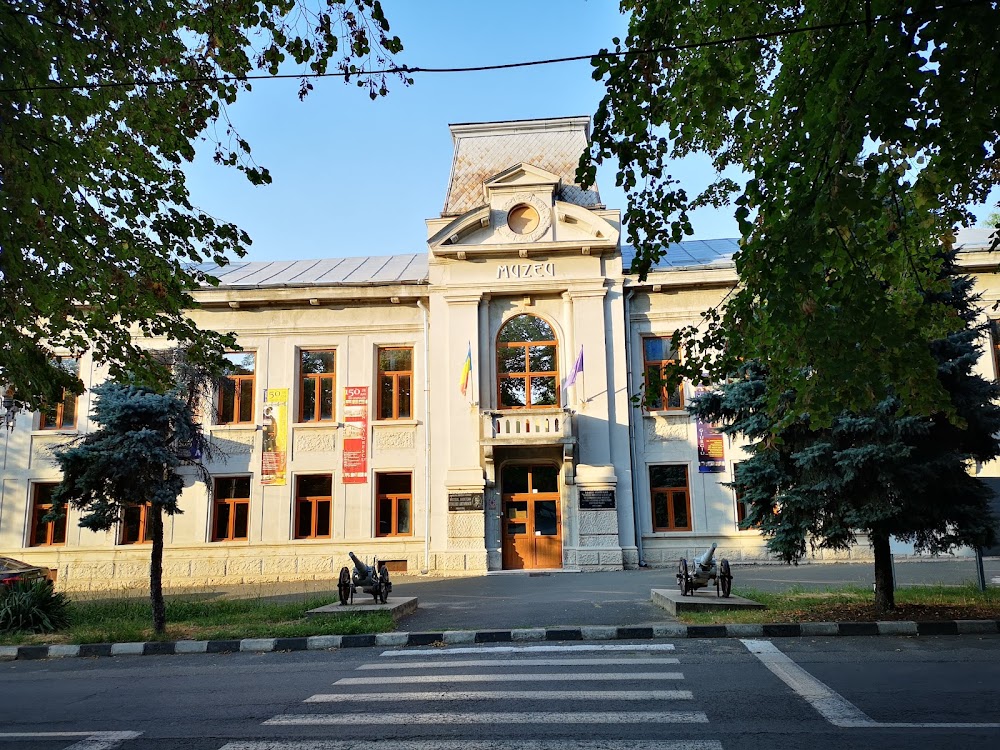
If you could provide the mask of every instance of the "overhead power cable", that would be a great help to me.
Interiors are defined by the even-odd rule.
[[[870,16],[860,19],[767,31],[737,36],[635,50],[605,51],[589,54],[499,64],[456,67],[412,67],[404,65],[369,70],[324,72],[320,73],[289,73],[179,77],[162,79],[42,84],[0,89],[0,95],[36,91],[95,90],[105,88],[141,88],[215,82],[240,82],[289,79],[302,80],[320,78],[365,78],[373,76],[404,74],[445,74],[486,72],[566,63],[587,60],[635,57],[645,55],[656,55],[674,51],[714,47],[749,41],[757,41],[799,34],[865,26],[869,27],[874,23],[900,22],[909,18],[929,16],[937,12],[984,4],[992,0],[969,0],[959,3],[947,3],[923,10],[892,15]]]

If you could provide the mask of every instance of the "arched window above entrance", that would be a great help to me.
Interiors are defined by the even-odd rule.
[[[555,333],[550,324],[535,315],[521,314],[511,318],[499,330],[497,345],[497,378],[498,404],[500,409],[550,408],[559,405],[558,345]]]

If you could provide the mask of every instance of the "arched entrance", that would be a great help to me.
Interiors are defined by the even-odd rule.
[[[559,481],[559,466],[553,463],[508,463],[501,468],[502,525],[502,560],[504,569],[562,568],[562,539]]]

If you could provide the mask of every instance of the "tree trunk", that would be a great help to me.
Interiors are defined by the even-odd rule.
[[[877,614],[886,613],[894,609],[894,580],[889,537],[888,533],[874,532],[870,535],[874,553],[875,581],[875,608]]]
[[[165,605],[162,588],[163,527],[162,506],[154,503],[149,510],[153,515],[151,520],[152,542],[150,573],[150,594],[152,609],[154,631],[158,634],[165,632],[166,618]]]

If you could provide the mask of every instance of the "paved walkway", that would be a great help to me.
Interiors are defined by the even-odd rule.
[[[639,570],[589,573],[509,574],[455,578],[424,578],[417,576],[398,576],[394,582],[393,596],[418,596],[420,609],[400,622],[400,629],[411,631],[468,630],[477,629],[607,625],[624,627],[660,623],[674,619],[649,601],[651,588],[672,588],[676,585],[673,570],[648,568]],[[870,586],[874,577],[871,564],[838,564],[737,566],[733,568],[735,589],[753,588],[771,591],[836,588],[848,585]],[[976,580],[973,559],[952,559],[896,563],[897,585],[958,585]],[[206,596],[259,596],[276,601],[294,600],[317,595],[337,600],[335,580],[220,587],[202,593]],[[987,559],[985,565],[988,582],[1000,587],[1000,558]]]

